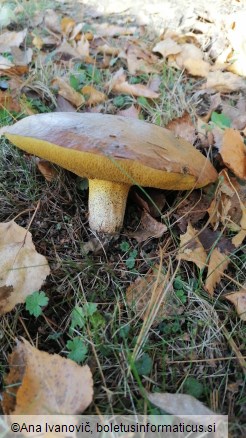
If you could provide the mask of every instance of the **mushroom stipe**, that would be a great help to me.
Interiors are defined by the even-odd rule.
[[[123,227],[124,214],[127,198],[130,187],[135,184],[145,187],[152,187],[171,190],[187,190],[204,186],[216,180],[217,173],[210,161],[189,143],[181,138],[177,138],[167,129],[136,119],[130,119],[120,116],[85,113],[69,113],[53,113],[33,115],[25,118],[9,127],[5,127],[1,130],[9,141],[21,149],[58,165],[78,175],[89,179],[89,223],[92,230],[113,234],[117,232]]]

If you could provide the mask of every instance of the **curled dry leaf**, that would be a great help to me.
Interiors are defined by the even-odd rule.
[[[143,211],[141,218],[140,226],[137,231],[128,234],[133,238],[136,239],[138,243],[140,243],[150,238],[160,238],[167,230],[167,229],[166,225],[165,225],[153,218],[150,214],[145,211]]]
[[[175,134],[175,136],[183,138],[193,144],[196,138],[196,132],[194,124],[193,124],[190,116],[189,113],[185,112],[181,117],[171,120],[165,127],[170,130]]]
[[[62,34],[66,37],[69,37],[72,31],[76,24],[76,22],[72,18],[68,16],[64,16],[61,20],[60,25]]]
[[[2,404],[3,408],[5,414],[22,415],[52,415],[77,414],[81,413],[88,407],[92,400],[93,394],[93,386],[92,375],[90,369],[87,365],[82,367],[78,365],[70,359],[63,358],[56,354],[51,354],[41,351],[30,345],[24,338],[21,342],[17,340],[17,346],[9,357],[9,361],[10,371],[5,380],[5,391]]]
[[[97,90],[92,86],[90,85],[85,85],[81,90],[81,91],[84,96],[86,100],[85,104],[91,106],[96,105],[105,101],[106,99],[107,101],[107,96],[103,93]]]
[[[219,283],[222,277],[224,272],[227,268],[230,261],[228,254],[221,252],[219,248],[216,247],[212,252],[210,256],[208,267],[207,277],[205,283],[205,288],[212,297],[213,295],[215,286]]]
[[[83,95],[74,90],[71,86],[62,79],[57,77],[52,81],[52,85],[58,86],[59,91],[58,92],[60,95],[66,99],[76,107],[81,107],[85,102]]]
[[[207,76],[207,80],[205,84],[203,86],[204,89],[210,89],[210,88],[216,91],[223,93],[228,93],[242,89],[246,89],[246,81],[239,77],[235,74],[228,72],[214,71],[216,72],[209,72]]]
[[[17,304],[25,302],[27,296],[40,289],[44,281],[49,274],[50,270],[46,258],[36,252],[35,247],[32,241],[32,237],[30,232],[16,224],[13,220],[6,223],[0,223],[0,313],[5,313],[11,311]]]
[[[10,52],[12,47],[18,47],[21,45],[25,38],[27,34],[27,29],[25,29],[19,32],[5,32],[0,35],[0,53]]]
[[[117,93],[130,94],[128,95],[137,96],[142,96],[148,98],[154,99],[159,97],[159,94],[149,89],[146,85],[138,84],[129,84],[126,80],[126,75],[123,70],[122,68],[117,72],[115,74],[107,85],[109,89]]]
[[[225,296],[225,298],[231,302],[235,307],[238,314],[241,320],[246,321],[246,289],[244,288],[243,287],[240,291],[231,293]]]
[[[219,152],[225,165],[234,172],[235,175],[242,179],[246,179],[246,147],[241,136],[239,132],[231,128],[225,129],[221,147]]]
[[[206,265],[207,256],[206,252],[197,235],[198,234],[197,229],[193,228],[191,224],[188,225],[186,233],[180,236],[180,245],[179,252],[176,257],[179,260],[183,260],[190,261],[196,264],[199,269],[203,269]]]

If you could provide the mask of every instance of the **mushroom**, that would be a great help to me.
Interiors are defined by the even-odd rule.
[[[21,149],[29,153],[45,159],[89,180],[89,224],[92,230],[113,234],[120,230],[123,224],[126,203],[129,190],[132,185],[172,190],[187,190],[204,186],[216,180],[217,173],[210,161],[189,143],[181,138],[177,138],[167,129],[136,119],[129,119],[121,116],[90,113],[60,113],[56,112],[29,116],[8,127],[4,127],[2,131],[8,140]]]

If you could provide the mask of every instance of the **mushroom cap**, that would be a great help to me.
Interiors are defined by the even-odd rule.
[[[48,160],[80,176],[92,179],[99,179],[164,189],[184,190],[204,186],[216,180],[218,174],[209,160],[185,140],[176,137],[167,129],[136,119],[129,119],[121,116],[90,113],[62,113],[57,112],[29,116],[9,127],[4,128],[3,133],[13,144],[27,152]]]

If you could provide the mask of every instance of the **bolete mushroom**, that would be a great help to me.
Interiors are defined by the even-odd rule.
[[[50,161],[82,177],[89,178],[89,222],[91,229],[113,234],[122,228],[126,203],[129,189],[133,184],[161,189],[184,190],[201,187],[216,180],[217,173],[210,161],[189,143],[181,138],[177,138],[167,129],[136,119],[129,119],[121,116],[90,113],[60,113],[56,112],[29,116],[9,127],[2,129],[5,135],[13,144],[27,152]]]

